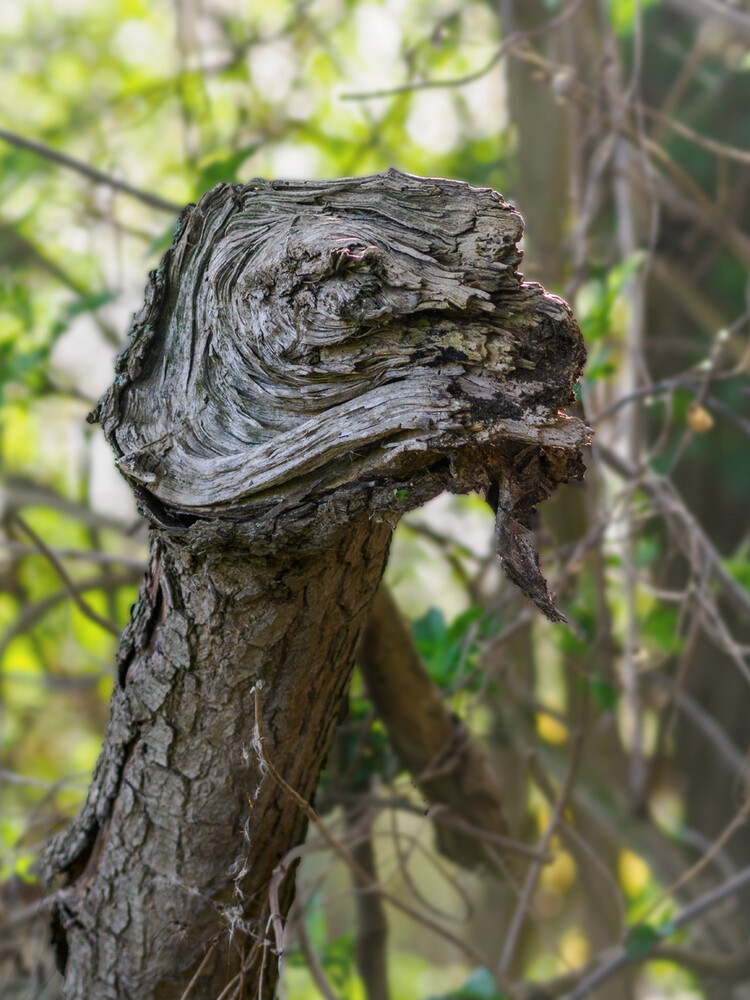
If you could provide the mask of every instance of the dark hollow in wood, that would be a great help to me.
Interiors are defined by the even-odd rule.
[[[529,521],[534,506],[564,480],[581,477],[586,427],[561,412],[570,401],[585,358],[581,335],[566,303],[519,275],[521,218],[497,193],[453,181],[418,178],[390,171],[380,176],[326,182],[254,181],[242,187],[220,185],[184,211],[171,247],[151,280],[112,385],[95,412],[152,528],[152,560],[118,654],[118,673],[105,742],[83,810],[45,854],[45,873],[62,892],[54,922],[68,1000],[177,1000],[195,976],[194,997],[234,996],[271,998],[279,963],[269,944],[269,881],[276,866],[305,836],[306,822],[298,806],[261,765],[254,746],[256,688],[261,691],[265,753],[286,782],[311,801],[348,687],[355,647],[383,571],[392,528],[402,514],[444,490],[483,492],[497,509],[499,553],[511,578],[552,619],[560,619],[539,569]],[[292,865],[278,901],[284,919],[295,889]]]

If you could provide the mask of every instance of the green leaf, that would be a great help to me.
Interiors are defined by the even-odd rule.
[[[735,553],[732,557],[721,561],[724,567],[734,578],[743,587],[750,590],[750,545],[744,543]]]
[[[508,994],[503,991],[499,991],[494,978],[488,969],[481,967],[473,972],[463,985],[456,990],[428,998],[428,1000],[509,1000]]]
[[[346,990],[354,970],[354,934],[344,934],[326,945],[321,954],[321,960],[324,968],[333,985],[340,991]]]
[[[615,708],[619,700],[619,693],[615,685],[601,677],[601,675],[595,673],[589,679],[589,688],[592,698],[597,705],[605,710],[611,710]]]
[[[679,612],[677,608],[662,606],[657,606],[647,614],[642,626],[642,635],[645,643],[663,653],[673,653],[678,652],[684,647],[684,637],[679,634]]]
[[[480,606],[472,606],[458,616],[448,626],[440,609],[431,608],[412,625],[415,642],[431,677],[442,689],[449,689],[461,677],[474,670],[477,664],[482,640],[490,638],[497,634],[501,626],[500,619],[494,615],[489,615]]]
[[[663,936],[659,928],[646,924],[638,924],[630,929],[624,942],[625,955],[631,961],[637,961],[645,957],[659,942]]]
[[[198,196],[207,190],[222,182],[231,183],[236,183],[243,180],[236,175],[242,165],[258,148],[258,143],[254,142],[246,145],[222,157],[213,157],[199,166],[199,171],[196,181],[196,192]]]
[[[610,0],[609,9],[610,20],[614,28],[618,34],[622,35],[631,34],[635,26],[636,8],[636,0]],[[641,6],[644,10],[655,2],[655,0],[641,0]]]
[[[636,250],[626,258],[610,270],[607,275],[606,284],[607,292],[614,296],[621,293],[630,280],[645,263],[648,254],[643,250]]]

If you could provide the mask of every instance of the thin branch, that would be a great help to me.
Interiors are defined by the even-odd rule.
[[[297,937],[309,971],[322,997],[326,1000],[340,1000],[330,983],[327,977],[317,952],[313,946],[302,914],[300,914],[296,929]]]
[[[668,5],[683,10],[690,10],[699,15],[716,16],[728,22],[732,27],[750,35],[750,17],[744,11],[719,0],[667,0]]]
[[[704,895],[682,910],[670,923],[670,933],[692,922],[745,887],[750,884],[750,867],[747,867],[716,889]],[[607,960],[578,984],[565,998],[565,1000],[583,1000],[596,988],[613,977],[618,972],[633,961],[627,954],[625,946],[617,948]],[[641,957],[638,961],[648,960],[654,956],[650,953]]]
[[[380,584],[361,638],[357,659],[370,698],[387,732],[395,752],[429,803],[444,805],[473,825],[503,836],[508,832],[503,812],[502,791],[481,747],[463,723],[447,710],[440,691],[431,678],[414,643],[411,633],[386,585]],[[452,861],[470,869],[481,862],[485,854],[475,841],[462,835],[453,834],[447,825],[436,829],[438,850]]]
[[[514,32],[501,44],[488,62],[480,69],[468,74],[443,80],[424,80],[366,92],[351,92],[340,95],[342,100],[362,100],[387,97],[426,89],[449,89],[462,87],[482,78],[509,52],[533,62],[544,62],[547,68],[566,75],[571,73],[572,67],[553,64],[535,52],[536,59],[530,57],[529,50],[519,51],[520,44],[553,31],[577,12],[584,0],[576,0],[557,17],[544,25],[526,32]],[[631,109],[657,122],[682,137],[719,157],[750,166],[750,152],[711,139],[696,132],[688,126],[656,109],[628,97],[618,100],[616,95],[611,98],[621,113]],[[575,84],[575,90],[585,92],[589,98],[594,99],[593,91],[581,84]],[[647,141],[648,150],[653,152],[653,142]],[[569,96],[573,88],[569,88],[565,96]],[[746,18],[746,26],[750,20]]]
[[[311,805],[294,789],[284,779],[266,754],[262,726],[260,691],[256,684],[255,693],[255,736],[253,744],[263,765],[274,780],[292,799],[319,831],[326,842],[334,852],[354,873],[365,886],[372,891],[376,891],[390,904],[446,939],[463,951],[478,965],[487,966],[487,957],[470,943],[457,936],[437,922],[414,908],[377,884],[361,867],[352,856],[350,852],[329,830],[327,826],[319,817]],[[279,865],[276,872],[283,877],[284,871],[279,872]]]
[[[643,923],[650,914],[668,897],[673,896],[713,861],[722,850],[726,844],[740,828],[746,824],[750,813],[750,798],[748,798],[743,807],[711,845],[701,858],[671,885],[659,895],[640,918],[639,922]]]
[[[502,42],[488,62],[480,69],[466,75],[441,81],[419,81],[367,92],[352,92],[341,94],[339,99],[349,101],[388,97],[420,90],[461,87],[482,78],[515,46],[522,42],[551,33],[567,21],[582,7],[585,0],[575,0],[560,15],[541,26],[522,32],[515,32]]]
[[[750,865],[726,882],[693,902],[684,908],[671,922],[675,929],[685,926],[704,914],[717,905],[738,892],[746,886],[750,886]]]
[[[499,977],[504,979],[514,954],[527,912],[531,904],[531,900],[543,865],[536,861],[530,867],[527,873],[518,903],[513,915],[503,948],[497,971]],[[576,733],[572,739],[568,769],[550,819],[538,846],[540,852],[547,853],[553,836],[561,819],[570,794],[579,759],[582,742],[582,734]]]
[[[0,927],[6,933],[13,928],[34,919],[54,906],[62,899],[64,898],[68,890],[60,890],[27,906],[17,910],[12,915],[8,913],[0,923]]]
[[[721,556],[692,514],[688,510],[672,483],[660,477],[642,472],[599,441],[595,446],[595,451],[613,471],[640,489],[654,500],[664,515],[672,535],[691,563],[697,559],[700,563],[706,562],[710,566],[711,574],[720,587],[726,599],[740,615],[750,619],[750,595],[731,575],[723,564]]]
[[[750,164],[750,152],[709,139],[661,112],[629,97],[622,98],[617,94],[608,95],[613,109],[617,112],[617,122],[613,121],[613,116],[602,109],[599,94],[589,87],[577,81],[573,67],[551,61],[530,47],[515,46],[512,53],[515,57],[536,64],[549,79],[555,79],[561,73],[569,77],[572,71],[571,83],[565,90],[564,97],[576,100],[589,110],[598,113],[605,122],[616,125],[618,132],[633,139],[636,146],[642,145],[649,153],[663,160],[669,159],[668,155],[658,144],[642,135],[638,135],[633,126],[625,122],[625,113],[631,110],[640,115],[652,118],[693,143],[720,157],[746,165]]]
[[[648,958],[664,960],[675,963],[700,975],[716,977],[731,981],[747,976],[750,972],[750,946],[733,955],[714,954],[709,952],[697,951],[689,948],[663,944],[655,948]]]
[[[5,129],[0,129],[0,139],[17,148],[23,149],[62,166],[75,171],[98,184],[104,185],[133,197],[152,207],[172,214],[180,212],[184,206],[169,201],[160,197],[141,190],[123,181],[117,179],[85,163],[35,140],[28,139]]]
[[[720,978],[726,982],[736,981],[745,976],[750,968],[750,947],[735,954],[727,955],[694,950],[686,947],[663,944],[654,947],[641,961],[664,960],[681,966],[699,975]],[[532,983],[526,982],[514,984],[513,989],[514,1000],[553,1000],[564,995],[602,964],[614,955],[614,949],[609,949],[579,969],[569,971],[550,980]]]
[[[13,638],[26,632],[68,596],[67,590],[63,589],[36,602],[23,607],[17,617],[0,637],[0,660],[4,654]],[[140,582],[143,573],[133,570],[125,570],[117,574],[100,575],[93,578],[88,578],[77,585],[79,593],[97,590],[110,590]],[[4,671],[0,676],[0,680],[6,680],[11,676]],[[72,679],[66,677],[66,682]]]
[[[697,701],[684,691],[676,691],[676,702],[678,709],[694,724],[697,729],[716,750],[737,778],[743,782],[748,780],[748,760],[710,713]],[[662,689],[672,687],[672,681],[663,675],[652,671],[644,675],[646,680]]]
[[[356,916],[355,955],[357,971],[365,986],[367,1000],[389,1000],[388,973],[388,953],[387,948],[389,929],[383,901],[377,893],[369,892],[355,874],[351,878],[357,891],[355,895]],[[375,883],[379,880],[372,833],[374,811],[366,807],[348,809],[344,820],[352,833],[361,833],[351,848],[352,856]]]
[[[433,823],[450,827],[469,836],[501,848],[505,852],[513,853],[546,864],[552,863],[552,855],[542,853],[520,841],[483,829],[450,812],[447,807],[439,804],[428,809],[429,818]],[[320,797],[327,804],[347,805],[368,803],[372,808],[397,810],[412,813],[419,816],[425,816],[424,807],[417,805],[405,798],[395,797],[377,797],[355,793],[337,792]]]
[[[11,518],[33,542],[55,570],[76,605],[83,614],[93,622],[119,639],[122,631],[118,626],[100,615],[82,598],[79,589],[70,577],[61,561],[56,555],[26,522],[20,515],[14,513]]]
[[[51,781],[20,774],[0,767],[0,784],[3,782],[48,790],[67,789],[87,789],[87,783],[77,783],[71,780],[76,777],[88,777],[89,771],[79,772],[70,776],[66,779]]]
[[[122,565],[144,573],[148,565],[146,559],[139,559],[131,556],[119,555],[88,549],[54,549],[50,547],[49,550],[59,559],[68,559],[93,563],[99,565]],[[15,541],[0,538],[0,548],[20,556],[40,554],[37,546],[31,546]]]
[[[621,889],[615,877],[600,856],[586,839],[566,817],[563,811],[558,823],[558,829],[561,840],[567,841],[571,851],[586,863],[595,867],[605,883],[611,891],[614,905],[618,912],[618,918],[621,929],[625,927],[626,917]],[[550,806],[554,808],[557,798],[554,788],[538,759],[533,756],[529,759],[529,768],[534,781]]]
[[[202,972],[216,948],[216,942],[214,942],[208,949],[204,957],[200,963],[196,971],[184,991],[181,995],[180,1000],[186,1000],[190,995]]]
[[[113,516],[96,510],[82,503],[72,501],[60,495],[53,489],[24,478],[7,476],[3,483],[5,509],[10,511],[29,506],[41,506],[48,507],[91,526],[112,529],[119,532],[127,531],[134,522],[138,527],[147,525],[145,520],[140,518],[135,522]],[[133,518],[137,517],[133,509]]]

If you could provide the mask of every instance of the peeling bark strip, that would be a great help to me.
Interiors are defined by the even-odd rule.
[[[152,528],[151,564],[118,654],[118,673],[105,743],[82,813],[45,855],[46,874],[67,888],[55,919],[68,1000],[179,1000],[190,981],[193,998],[273,996],[278,964],[267,942],[269,880],[276,865],[305,836],[305,820],[297,806],[261,768],[253,746],[255,685],[262,685],[264,749],[287,784],[311,800],[349,682],[354,649],[381,576],[393,525],[401,514],[442,491],[483,491],[498,509],[498,548],[511,578],[552,618],[559,618],[540,572],[528,525],[532,508],[563,480],[581,477],[586,427],[562,414],[585,358],[580,333],[567,305],[517,274],[522,219],[492,190],[389,172],[380,176],[327,182],[253,182],[243,187],[219,186],[184,211],[171,248],[152,278],[114,381],[95,412]],[[283,918],[294,894],[291,872],[279,897]]]

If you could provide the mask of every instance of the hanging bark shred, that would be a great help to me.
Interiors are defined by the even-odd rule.
[[[271,914],[267,888],[275,867],[305,835],[306,822],[297,805],[262,767],[254,748],[254,690],[261,685],[265,752],[287,784],[311,801],[348,687],[356,643],[380,580],[393,527],[400,516],[443,490],[483,492],[498,509],[498,547],[508,574],[550,619],[559,619],[534,552],[529,520],[534,506],[564,480],[581,478],[586,427],[565,413],[585,359],[581,335],[566,303],[519,275],[521,218],[497,193],[451,181],[388,173],[330,182],[255,181],[243,186],[220,185],[184,211],[171,247],[151,280],[112,385],[90,419],[99,421],[152,529],[150,566],[118,653],[118,670],[105,744],[82,812],[45,852],[44,871],[61,893],[53,921],[68,1000],[178,1000],[192,979],[192,996],[218,997],[232,981],[231,996],[271,998],[279,966],[266,931],[270,917],[285,916],[295,891],[292,865],[279,893],[280,914]]]

